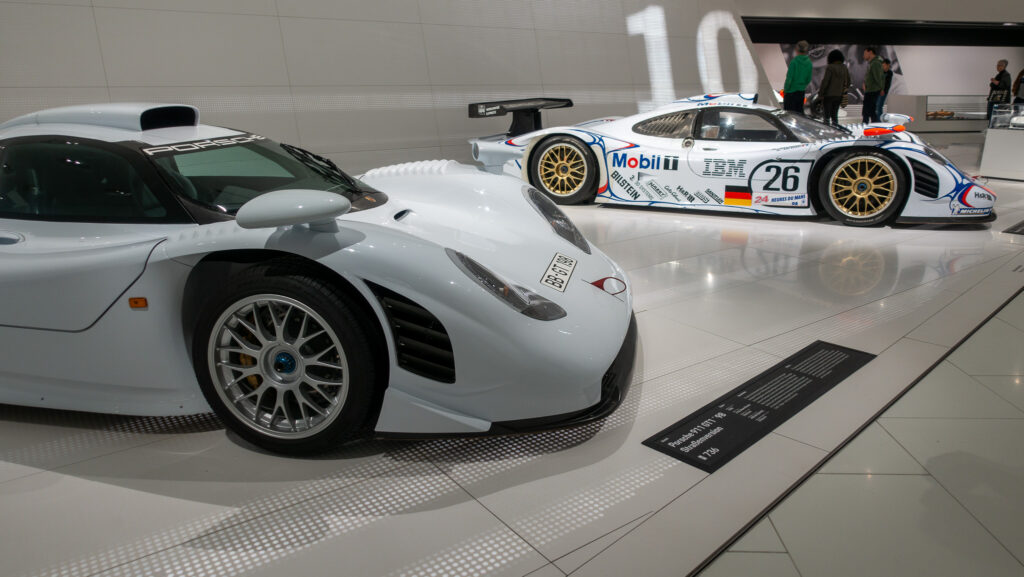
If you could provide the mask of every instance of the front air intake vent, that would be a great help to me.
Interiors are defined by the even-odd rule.
[[[910,163],[914,179],[914,190],[918,193],[931,198],[937,198],[939,190],[939,178],[937,174],[933,169],[918,161],[911,159]]]
[[[455,383],[454,353],[447,331],[439,320],[423,307],[411,300],[395,292],[370,282],[366,283],[374,293],[386,313],[395,345],[398,366],[414,374],[433,380],[446,383]]]

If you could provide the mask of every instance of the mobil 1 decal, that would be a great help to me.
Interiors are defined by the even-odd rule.
[[[752,194],[752,202],[753,206],[786,207],[808,207],[807,187],[813,160],[784,160],[778,159],[762,162],[751,170],[748,183],[749,190]]]
[[[611,164],[613,168],[624,168],[657,171],[679,171],[679,157],[667,155],[619,152],[612,152]]]

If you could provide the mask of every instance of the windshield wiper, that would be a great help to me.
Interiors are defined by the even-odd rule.
[[[356,181],[341,170],[332,160],[301,148],[284,143],[280,143],[281,148],[287,152],[300,162],[318,174],[326,179],[346,186],[355,191],[360,191],[361,189]]]

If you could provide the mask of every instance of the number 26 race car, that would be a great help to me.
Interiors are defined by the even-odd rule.
[[[690,97],[648,112],[625,117],[598,119],[567,127],[540,128],[540,110],[572,106],[571,100],[544,98],[469,104],[469,117],[487,117],[514,114],[509,132],[471,140],[474,158],[492,172],[503,172],[525,179],[562,205],[586,202],[792,216],[826,214],[846,225],[865,226],[894,222],[986,222],[994,219],[995,195],[905,128],[909,116],[888,113],[885,122],[839,128],[771,107],[756,104],[756,94],[729,94]]]

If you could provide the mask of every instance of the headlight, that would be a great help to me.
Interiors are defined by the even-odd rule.
[[[589,244],[585,238],[572,222],[558,207],[555,203],[537,189],[530,187],[524,187],[524,194],[530,203],[545,220],[549,222],[556,234],[571,243],[582,251],[589,255],[591,251]]]
[[[446,247],[446,253],[457,267],[484,289],[515,310],[531,318],[544,321],[555,320],[566,316],[566,311],[557,304],[526,288],[508,283],[484,266],[461,252]]]
[[[929,146],[923,146],[924,150],[927,155],[934,161],[942,165],[950,164],[950,162],[942,155],[933,149]]]

